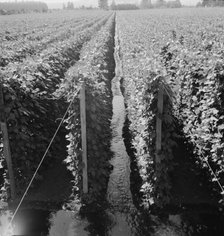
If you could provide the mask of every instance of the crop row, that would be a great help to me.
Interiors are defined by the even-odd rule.
[[[109,15],[108,15],[92,26],[85,29],[78,34],[59,44],[54,47],[44,50],[40,56],[24,60],[23,63],[11,64],[1,71],[1,77],[3,81],[3,87],[5,102],[5,112],[8,125],[9,136],[12,152],[12,158],[15,172],[17,187],[17,191],[22,191],[25,185],[34,171],[38,163],[57,127],[59,120],[65,110],[66,103],[64,99],[55,97],[53,94],[60,84],[64,77],[66,71],[78,61],[81,48],[86,42],[90,40],[93,35],[108,21]],[[45,162],[45,167],[63,152],[63,145],[58,145],[65,135],[65,130],[62,129],[55,141],[55,145],[51,149]]]
[[[27,36],[34,34],[34,35],[38,32],[46,31],[44,29],[52,30],[50,29],[60,28],[60,27],[75,21],[80,21],[86,18],[92,18],[98,15],[103,15],[103,12],[91,12],[81,11],[79,12],[57,12],[45,14],[26,14],[16,15],[0,16],[0,37],[1,41],[6,42],[9,40],[11,41],[15,40],[16,41],[22,39],[26,39]]]
[[[210,181],[216,182],[218,179],[222,186],[224,185],[224,147],[223,143],[224,137],[224,118],[223,101],[224,103],[223,89],[224,69],[223,65],[224,59],[223,55],[224,49],[224,45],[221,46],[220,42],[211,41],[213,42],[205,48],[203,44],[199,47],[198,47],[196,52],[190,50],[183,45],[179,45],[177,42],[173,42],[168,45],[166,49],[166,54],[169,53],[170,57],[166,65],[166,68],[170,77],[173,81],[170,86],[175,91],[176,103],[176,114],[183,127],[183,132],[193,147],[194,153],[200,165],[208,169],[210,173]],[[212,172],[214,171],[216,176]]]
[[[90,27],[95,23],[101,19],[103,15],[97,17],[91,18],[84,20],[80,23],[81,22],[70,22],[70,25],[65,25],[58,29],[54,29],[58,32],[51,32],[48,28],[41,37],[39,34],[37,40],[32,40],[27,35],[26,39],[17,40],[16,42],[10,42],[3,47],[3,45],[0,49],[1,50],[0,65],[4,67],[8,65],[7,64],[18,61],[22,61],[24,58],[32,56],[41,53],[45,48],[55,47],[62,42],[67,40],[80,32],[84,29]]]
[[[91,203],[97,200],[105,200],[108,179],[111,167],[108,160],[111,158],[110,149],[110,132],[110,120],[112,116],[112,102],[110,84],[114,74],[113,50],[114,34],[114,15],[112,15],[107,23],[89,43],[85,45],[81,52],[80,58],[79,62],[66,73],[65,79],[62,83],[58,92],[65,95],[70,102],[76,91],[78,91],[84,82],[85,83],[86,93],[87,130],[88,176],[89,188],[89,192],[88,196],[83,196],[82,191],[80,173],[82,169],[81,156],[81,149],[80,144],[81,142],[79,108],[79,99],[76,99],[72,108],[69,113],[69,117],[67,120],[67,128],[69,131],[67,138],[69,142],[68,149],[68,158],[65,160],[69,169],[74,174],[74,185],[78,195],[81,194],[82,200],[86,203]]]
[[[140,15],[135,12],[124,12],[118,14],[118,25],[121,50],[120,54],[123,64],[124,90],[128,116],[132,138],[132,144],[136,152],[136,159],[138,170],[142,180],[140,192],[143,206],[151,206],[154,202],[158,205],[170,203],[171,185],[170,173],[173,169],[174,150],[181,132],[189,139],[195,151],[195,160],[203,160],[203,166],[207,160],[214,169],[218,177],[223,180],[223,119],[222,102],[223,50],[223,28],[221,24],[223,18],[221,10],[216,11],[217,15],[205,9],[198,15],[197,10],[181,9],[181,15],[172,10],[165,10],[144,12]],[[158,154],[156,150],[156,121],[157,117],[162,118],[162,149]],[[158,114],[157,104],[158,100],[158,92],[161,87],[164,91],[164,107],[163,114]],[[211,180],[216,180],[211,173]],[[156,162],[158,156],[160,161]]]
[[[26,31],[25,29],[24,29],[22,34],[20,35],[16,32],[9,28],[6,28],[4,32],[2,29],[2,35],[1,33],[2,39],[2,41],[5,43],[1,46],[3,47],[7,47],[10,43],[15,43],[19,41],[26,41],[27,39],[34,40],[42,39],[45,35],[49,32],[53,33],[58,31],[67,25],[71,25],[72,23],[76,23],[80,22],[86,18],[78,18],[77,19],[73,19],[69,21],[65,21],[61,24],[58,23],[60,22],[52,22],[52,25],[48,23],[49,24],[46,24],[41,27],[34,28]]]

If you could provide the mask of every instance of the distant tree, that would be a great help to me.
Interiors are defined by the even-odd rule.
[[[0,10],[1,10],[0,14],[13,14],[18,13],[35,12],[46,12],[48,11],[48,7],[46,3],[40,2],[27,1],[25,2],[0,2]]]
[[[182,5],[180,1],[181,0],[173,0],[175,1],[170,1],[166,3],[166,6],[169,8],[177,8],[182,7]]]
[[[224,6],[224,0],[202,0],[202,6]]]
[[[102,9],[108,9],[108,0],[99,0],[98,5],[99,3],[99,8]]]
[[[66,6],[64,2],[63,4],[63,10],[67,9],[66,8]]]
[[[137,10],[140,8],[138,7],[134,4],[119,4],[117,5],[116,6],[116,10]]]
[[[116,5],[115,0],[112,0],[112,2],[110,8],[112,10],[116,10]]]
[[[67,9],[69,10],[73,10],[74,9],[74,5],[73,2],[68,2],[67,5]]]
[[[151,0],[141,0],[140,6],[142,9],[151,8],[152,7]]]
[[[157,0],[154,5],[156,7],[162,7],[166,5],[166,4],[165,0]]]
[[[157,0],[157,4],[164,4],[165,2],[165,0]]]

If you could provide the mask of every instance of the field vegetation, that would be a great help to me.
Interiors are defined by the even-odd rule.
[[[16,170],[15,175],[17,180],[16,184],[19,192],[23,191],[25,185],[33,173],[38,163],[58,124],[57,120],[62,116],[66,102],[62,97],[57,97],[54,93],[58,88],[65,75],[66,71],[76,63],[80,57],[80,52],[83,45],[90,40],[93,35],[107,22],[111,13],[107,13],[101,12],[100,15],[86,15],[86,19],[74,29],[67,27],[67,21],[64,21],[64,26],[62,32],[63,37],[54,40],[55,35],[51,33],[51,27],[48,28],[49,32],[45,32],[49,39],[54,42],[46,44],[45,37],[32,40],[29,35],[21,35],[22,40],[25,47],[24,51],[18,47],[12,50],[12,54],[2,58],[1,69],[1,77],[5,102],[4,110],[9,130],[9,138],[11,142],[12,159]],[[55,144],[55,150],[51,150],[49,155],[53,158],[57,158],[56,152],[61,152],[64,146]],[[79,17],[75,17],[74,22],[79,21]],[[58,142],[62,142],[61,138],[57,138]],[[68,13],[68,22],[71,16]],[[44,28],[45,22],[40,26]],[[36,44],[40,47],[32,46]],[[36,153],[36,148],[40,151]],[[20,41],[16,39],[15,43]],[[53,20],[52,24],[56,23]]]
[[[124,101],[126,121],[123,128],[123,136],[128,154],[124,158],[130,158],[130,172],[131,192],[135,208],[148,216],[152,209],[164,214],[165,210],[172,208],[184,210],[188,205],[215,209],[215,214],[223,210],[224,162],[224,28],[224,8],[181,8],[179,9],[156,9],[132,11],[61,11],[44,14],[30,14],[14,16],[0,16],[0,79],[4,101],[1,107],[1,123],[5,122],[7,125],[17,197],[21,195],[28,184],[65,112],[69,105],[68,114],[51,147],[37,175],[35,184],[44,182],[44,173],[56,162],[63,162],[72,176],[70,180],[73,190],[72,198],[78,200],[85,207],[91,205],[95,210],[108,205],[107,193],[108,183],[113,168],[110,161],[114,154],[111,150],[112,136],[117,136],[112,132],[111,122],[113,115],[113,95],[111,89],[111,80],[116,77],[116,86]],[[84,193],[82,187],[82,172],[83,168],[81,143],[80,90],[84,84],[86,91],[88,183],[88,193]],[[10,181],[4,152],[3,137],[1,132],[0,145],[1,199],[10,200]],[[158,150],[158,120],[162,122],[161,133],[161,150]],[[146,235],[148,222],[141,218],[140,224],[147,226],[139,235]],[[159,107],[162,98],[163,111]]]
[[[174,168],[174,152],[178,137],[182,131],[193,147],[196,163],[210,170],[210,181],[216,181],[214,175],[206,162],[209,162],[223,186],[223,180],[222,133],[222,80],[223,72],[222,63],[223,57],[222,53],[223,43],[222,34],[223,28],[221,24],[223,9],[214,10],[208,9],[183,9],[178,11],[172,10],[159,10],[149,11],[120,13],[117,22],[119,29],[121,56],[123,63],[124,88],[131,133],[133,138],[132,143],[135,149],[139,171],[142,181],[143,204],[149,205],[158,200],[166,203],[170,201],[171,182],[170,173]],[[159,154],[161,161],[155,168],[156,154],[155,150],[157,103],[158,91],[161,85],[164,89],[164,111],[162,115],[163,126],[162,131],[162,150]]]

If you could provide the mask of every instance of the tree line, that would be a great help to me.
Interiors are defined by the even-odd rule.
[[[38,2],[29,1],[25,2],[0,2],[0,14],[3,15],[13,14],[31,12],[46,12],[48,11],[48,7],[46,3],[42,2]]]
[[[63,5],[63,10],[67,10],[65,9],[69,10],[73,10],[74,9],[74,5],[73,2],[67,2],[67,6],[64,2]]]
[[[113,0],[111,5],[109,8],[108,4],[108,0],[99,0],[99,8],[104,9],[118,10],[131,10],[140,9],[155,8],[160,7],[175,8],[180,7],[182,6],[180,0],[167,1],[163,0],[158,0],[154,3],[153,4],[151,0],[141,0],[140,4],[136,5],[137,4],[116,4],[115,0]]]
[[[200,6],[200,5],[203,6],[224,6],[224,0],[202,0],[202,3],[197,4]]]
[[[173,0],[169,1],[163,0],[157,0],[156,2],[152,3],[152,0],[141,0],[140,4],[139,5],[133,4],[116,4],[115,0],[113,0],[111,5],[110,6],[109,8],[108,4],[108,0],[99,0],[99,8],[103,9],[120,10],[133,10],[138,9],[157,8],[161,7],[172,8],[177,8],[182,7],[180,0]],[[200,0],[200,2],[196,5],[199,6],[224,6],[224,0]]]

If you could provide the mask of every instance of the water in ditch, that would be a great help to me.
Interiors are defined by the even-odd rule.
[[[88,225],[86,220],[82,219],[75,213],[71,211],[61,210],[53,211],[33,209],[21,209],[18,213],[10,227],[8,225],[12,215],[12,211],[2,211],[0,214],[0,236],[85,236],[89,235],[85,229]]]
[[[115,69],[115,76],[112,81],[111,87],[112,89],[113,99],[112,103],[113,107],[113,114],[111,124],[112,135],[111,148],[113,155],[111,162],[113,169],[109,179],[107,194],[107,199],[111,207],[110,211],[112,223],[109,231],[107,236],[130,236],[135,235],[135,227],[133,227],[133,219],[131,216],[135,214],[136,210],[132,200],[132,194],[130,188],[130,159],[126,151],[123,136],[123,129],[125,121],[126,115],[124,100],[124,98],[121,91],[121,87],[120,83],[122,71],[120,58],[119,57],[119,44],[118,31],[116,27],[115,40],[115,46],[114,57],[116,66]]]
[[[113,100],[113,114],[111,126],[112,130],[111,150],[113,153],[113,159],[110,161],[113,166],[113,170],[110,176],[107,195],[108,201],[110,203],[112,212],[112,226],[110,231],[108,235],[113,236],[130,236],[135,235],[134,229],[130,215],[136,211],[132,201],[132,195],[130,189],[130,160],[125,147],[123,137],[123,127],[125,120],[126,115],[125,112],[124,98],[123,97],[120,90],[120,77],[115,77],[112,82]]]
[[[127,212],[111,211],[110,216],[113,220],[113,224],[108,225],[108,229],[106,231],[102,230],[98,230],[97,233],[89,230],[89,222],[85,219],[80,219],[80,216],[73,212],[72,211],[60,210],[53,211],[33,209],[22,209],[13,222],[13,229],[10,228],[9,232],[7,234],[5,231],[11,216],[13,212],[7,211],[0,211],[0,235],[3,236],[98,236],[122,235],[151,236],[219,236],[224,234],[224,218],[216,214],[196,211],[186,211],[186,213],[169,215],[167,220],[157,220],[155,215],[154,217],[154,223],[150,221],[137,225],[126,216],[131,214]],[[95,221],[100,223],[97,215]]]

